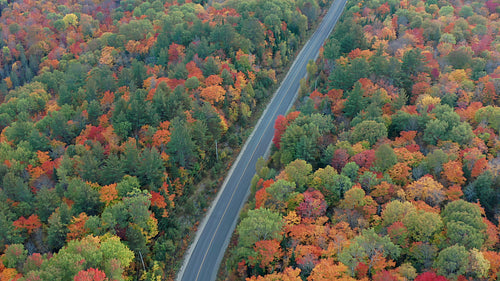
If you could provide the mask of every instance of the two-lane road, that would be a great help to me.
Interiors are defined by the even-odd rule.
[[[258,158],[265,155],[270,146],[274,131],[273,125],[278,115],[286,113],[295,101],[299,87],[300,79],[306,76],[306,66],[309,60],[313,60],[317,58],[319,50],[335,25],[343,10],[347,0],[335,0],[316,31],[300,52],[282,83],[259,120],[252,133],[246,142],[223,184],[207,215],[200,225],[194,241],[187,253],[182,267],[177,277],[177,281],[215,281],[219,265],[237,221],[239,213],[249,193],[249,186],[252,178],[255,173],[255,165]]]

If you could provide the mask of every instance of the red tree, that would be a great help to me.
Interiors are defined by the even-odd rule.
[[[83,270],[79,272],[78,273],[74,278],[74,281],[102,281],[109,280],[107,279],[105,273],[97,269],[91,268],[83,272]]]
[[[280,147],[281,138],[286,129],[291,122],[297,118],[300,113],[301,112],[295,111],[290,113],[286,116],[286,117],[282,115],[279,115],[276,120],[274,125],[275,133],[273,138],[273,142],[275,146],[279,149]]]
[[[14,225],[16,229],[25,229],[29,232],[27,233],[30,234],[35,230],[41,227],[41,223],[39,219],[38,215],[31,215],[30,217],[26,219],[23,215],[17,220],[13,222],[13,226]]]
[[[311,190],[311,189],[303,193],[304,197],[304,201],[300,203],[299,208],[298,206],[297,211],[301,217],[308,218],[313,218],[325,215],[327,205],[323,195],[320,191],[316,190]]]
[[[425,272],[416,277],[417,278],[413,281],[447,281],[449,280],[444,277],[439,275],[435,275],[437,274],[433,272]]]

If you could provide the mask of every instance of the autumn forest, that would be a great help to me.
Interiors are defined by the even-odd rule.
[[[245,140],[286,71],[332,2],[327,0],[145,0],[56,0],[0,0],[0,280],[34,281],[39,280],[173,280],[199,224]],[[500,280],[499,224],[500,216],[500,18],[500,1],[412,0],[350,0],[316,61],[310,61],[294,108],[275,121],[275,133],[269,159],[260,159],[250,186],[251,193],[220,269],[219,279],[256,281],[385,280]]]
[[[342,18],[325,44],[317,61],[308,63],[308,79],[302,81],[297,104],[293,110],[276,120],[272,152],[269,160],[257,163],[257,172],[251,184],[252,196],[243,213],[221,274],[230,280],[264,281],[277,280],[333,281],[338,280],[413,280],[417,281],[474,280],[500,280],[499,228],[500,148],[499,134],[500,130],[500,72],[499,1],[392,0],[388,1],[348,1]]]
[[[0,2],[0,133],[0,280],[172,280],[181,264],[182,257],[230,164],[283,73],[311,32],[327,2],[282,0],[228,1],[224,3],[202,1],[133,1],[14,0]]]

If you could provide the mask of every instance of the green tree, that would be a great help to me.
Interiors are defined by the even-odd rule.
[[[470,67],[472,63],[474,54],[471,48],[469,47],[461,46],[456,49],[450,52],[447,57],[447,61],[456,69],[466,69]]]
[[[368,44],[365,38],[364,33],[362,26],[358,23],[351,17],[346,17],[346,19],[338,23],[334,31],[333,36],[340,44],[340,51],[343,53],[348,53],[353,50],[357,48],[364,49],[368,47]]]
[[[239,236],[238,244],[242,247],[246,247],[251,248],[257,242],[263,240],[269,240],[276,239],[281,242],[282,236],[281,232],[283,226],[282,217],[279,213],[263,208],[254,210],[250,210],[245,218],[244,217],[236,229]]]
[[[63,247],[65,243],[68,230],[66,226],[69,221],[64,221],[64,213],[61,217],[61,207],[51,214],[48,220],[47,239],[47,243],[49,247],[52,251],[56,251]],[[66,206],[62,212],[68,212],[67,206],[64,202],[61,206]]]
[[[426,71],[425,62],[425,56],[421,52],[421,48],[414,48],[409,50],[404,53],[402,62],[401,66],[401,70],[395,82],[396,85],[404,89],[408,93],[412,93],[412,87],[414,83],[412,77],[416,77],[420,72]],[[440,39],[438,36],[436,40]]]
[[[122,243],[118,237],[114,236],[102,240],[100,249],[102,253],[104,261],[110,262],[114,259],[118,260],[122,267],[128,267],[133,260],[134,256],[133,252],[128,249],[126,245]]]
[[[473,202],[479,201],[484,208],[487,215],[490,217],[494,216],[495,211],[494,211],[496,207],[500,201],[498,194],[498,188],[495,187],[495,181],[493,173],[488,170],[478,176],[476,180],[467,185],[464,191],[465,197],[468,201]]]
[[[384,226],[389,226],[398,221],[402,221],[405,216],[410,213],[416,212],[416,208],[409,202],[402,202],[398,200],[395,200],[388,203],[385,208],[382,212],[382,220]]]
[[[361,261],[368,266],[369,273],[373,273],[372,271],[375,264],[375,257],[380,254],[386,258],[395,259],[399,257],[401,251],[399,247],[391,242],[389,236],[380,236],[372,229],[364,229],[360,235],[355,237],[350,245],[342,250],[342,251],[339,255],[339,260],[348,267],[352,275],[354,275],[355,269]]]
[[[312,171],[312,166],[304,160],[298,159],[290,163],[285,167],[285,172],[288,176],[289,179],[297,185],[297,192],[304,192],[306,188],[306,185],[309,181],[309,176]]]
[[[376,169],[382,172],[385,172],[397,163],[397,157],[394,151],[390,145],[386,144],[382,144],[375,152],[375,156],[376,158],[374,163]]]
[[[137,169],[137,176],[140,182],[141,186],[148,186],[151,188],[155,187],[158,188],[161,186],[163,177],[164,170],[163,161],[160,154],[156,148],[150,149],[144,149],[141,154]]]
[[[73,215],[77,215],[83,212],[89,215],[99,215],[102,205],[99,198],[99,192],[95,189],[91,187],[86,183],[79,179],[75,179],[70,180],[68,184],[67,190],[64,197],[66,197],[74,202],[71,209]]]
[[[11,244],[5,249],[3,261],[3,265],[8,268],[17,268],[18,270],[22,267],[21,266],[25,261],[27,257],[27,250],[25,250],[24,245],[20,244]]]
[[[294,120],[287,128],[283,134],[281,139],[280,150],[281,162],[285,165],[296,159],[301,159],[306,161],[314,167],[319,162],[320,152],[325,148],[318,144],[319,137],[334,132],[335,128],[330,116],[319,114],[314,114],[310,115],[301,115]]]
[[[480,249],[485,241],[485,237],[486,225],[483,220],[480,207],[472,203],[461,200],[457,200],[447,204],[442,213],[443,222],[446,224],[447,234],[451,245],[456,243],[469,249],[474,248]]]
[[[265,190],[271,196],[264,203],[264,207],[273,210],[281,212],[285,211],[287,201],[297,192],[294,192],[296,187],[295,183],[282,180],[278,180]]]
[[[446,224],[447,232],[447,236],[451,245],[459,245],[463,246],[467,249],[471,249],[473,248],[480,249],[484,243],[484,234],[479,231],[473,227],[461,221],[451,221]]]
[[[354,89],[347,94],[347,100],[344,104],[344,111],[346,116],[351,117],[355,117],[360,111],[366,107],[366,103],[367,103],[363,96],[363,92],[361,83],[357,81],[354,85]]]
[[[52,188],[51,189],[47,188],[43,188],[38,191],[35,197],[35,204],[34,204],[36,212],[42,222],[46,223],[51,215],[58,206],[60,206],[61,200],[57,193],[56,189]]]
[[[125,169],[124,164],[118,155],[114,153],[110,153],[107,159],[104,160],[104,164],[100,171],[100,177],[102,185],[108,185],[113,183],[120,182],[125,174]]]
[[[324,169],[322,168],[318,169],[311,177],[311,182],[308,184],[312,187],[320,191],[324,195],[327,202],[329,206],[335,206],[340,200],[343,196],[345,192],[353,187],[353,182],[345,175],[338,175],[337,171],[332,167],[328,165]]]
[[[23,178],[16,175],[12,172],[8,172],[3,178],[2,183],[2,188],[6,196],[15,202],[20,202],[31,203],[33,200],[33,196],[30,190],[28,185]]]
[[[191,90],[195,89],[199,87],[199,81],[197,77],[195,76],[188,78],[185,82],[184,86],[188,89]]]
[[[402,221],[408,230],[409,236],[415,241],[427,242],[431,242],[435,234],[439,233],[443,227],[443,223],[439,214],[420,210],[421,211],[414,211],[407,213],[404,217]]]
[[[468,260],[469,255],[465,247],[457,245],[453,245],[441,251],[438,256],[434,263],[434,267],[437,268],[437,273],[446,277],[452,279],[456,280],[459,275],[463,275],[467,272]]]
[[[1,190],[0,192],[0,250],[4,251],[4,246],[17,243],[22,243],[24,240],[24,238],[20,236],[20,231],[13,226],[12,222],[18,218],[12,211],[10,207],[7,203],[7,199]]]
[[[172,121],[171,126],[172,133],[171,136],[170,141],[167,145],[168,154],[169,154],[174,165],[179,165],[180,167],[184,167],[188,168],[192,166],[196,159],[196,146],[194,142],[192,137],[192,133],[189,128],[186,122],[178,117],[177,117]]]
[[[369,145],[374,145],[379,139],[387,138],[388,133],[385,125],[371,120],[367,120],[360,123],[353,128],[351,134],[351,143],[355,143],[366,140],[371,144]]]
[[[360,167],[354,162],[349,162],[342,168],[341,175],[347,176],[351,181],[351,182],[355,182],[358,177],[358,172]]]

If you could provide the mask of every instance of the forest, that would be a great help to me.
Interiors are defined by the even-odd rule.
[[[288,114],[276,119],[272,153],[268,160],[260,159],[256,166],[257,173],[251,182],[251,197],[244,209],[225,258],[225,267],[220,269],[218,280],[274,281],[340,281],[359,280],[392,281],[500,280],[499,226],[500,212],[500,98],[500,2],[496,0],[481,1],[407,0],[354,0],[348,2],[342,17],[324,46],[318,59],[307,64],[308,78],[302,81],[297,103]]]
[[[2,0],[0,7],[0,280],[65,280],[173,280],[187,248],[223,177],[281,77],[331,1],[321,0],[228,0],[224,2],[199,0],[82,0]]]

